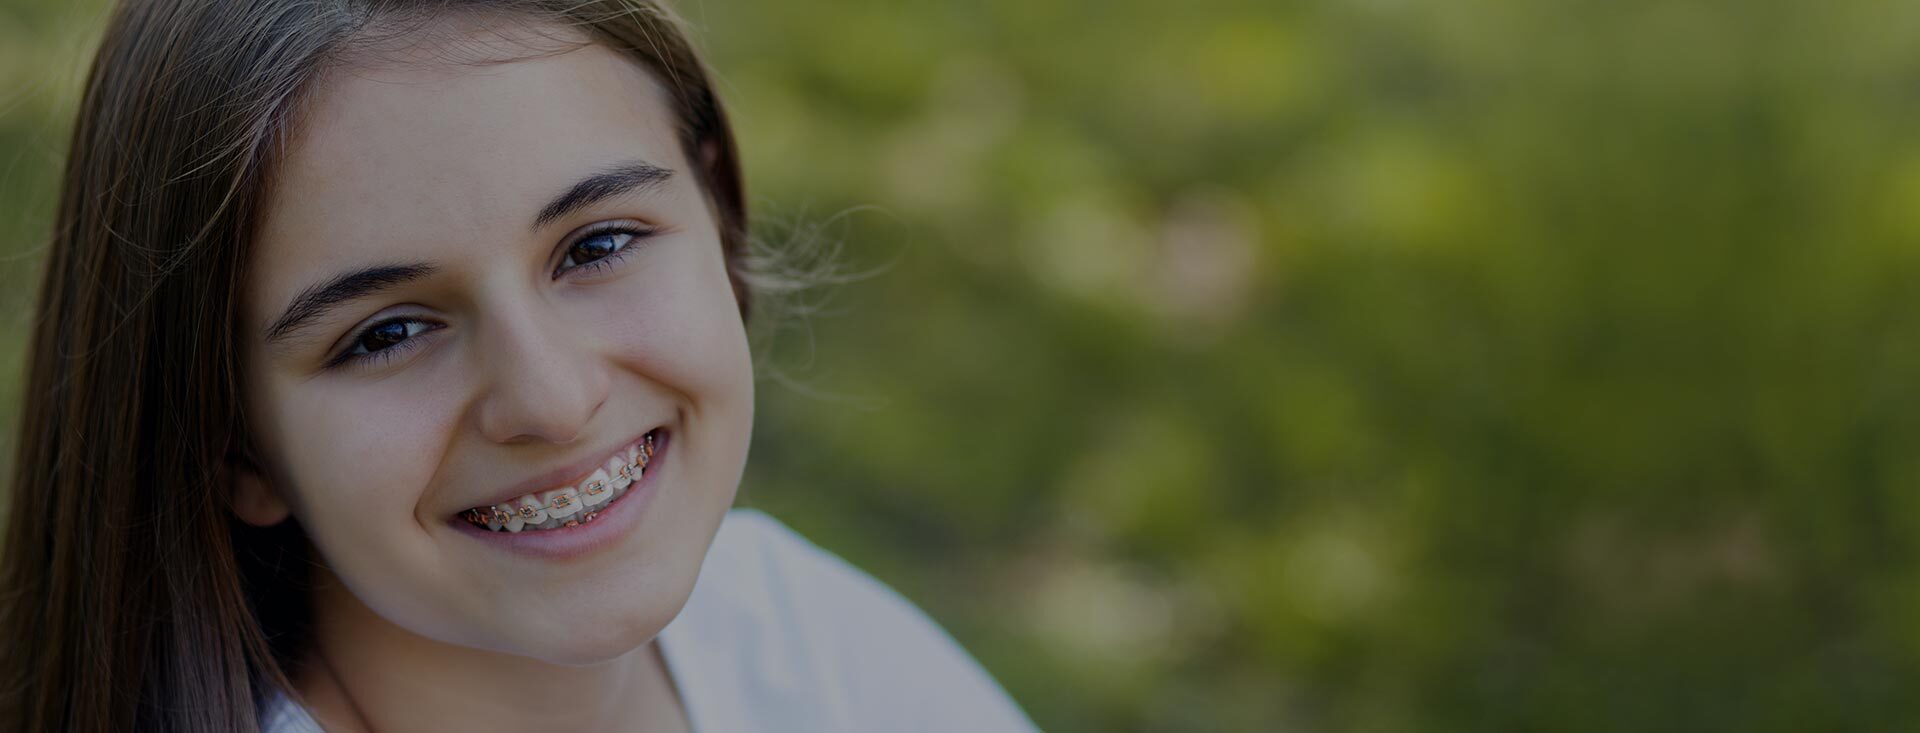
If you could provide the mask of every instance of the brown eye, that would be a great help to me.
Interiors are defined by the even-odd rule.
[[[389,321],[374,326],[366,331],[355,345],[369,352],[378,351],[392,346],[404,340],[410,336],[407,321]]]
[[[630,243],[635,237],[634,233],[623,231],[611,231],[589,235],[577,241],[568,248],[566,260],[560,265],[563,270],[600,260],[619,251]]]
[[[417,336],[439,327],[429,322],[414,318],[397,318],[370,325],[353,338],[347,350],[330,361],[326,366],[333,367],[375,359],[386,359],[405,352],[418,344]]]

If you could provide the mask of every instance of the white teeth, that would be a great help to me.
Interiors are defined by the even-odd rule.
[[[543,503],[535,495],[525,495],[516,500],[518,514],[528,525],[536,525],[548,519],[548,513]]]
[[[513,532],[559,528],[570,522],[580,523],[586,521],[580,516],[618,498],[628,488],[643,477],[648,458],[643,447],[644,441],[610,459],[577,487],[566,487],[542,493],[529,494],[508,502],[476,510],[484,519],[484,526],[491,530]]]
[[[636,450],[629,450],[614,471],[617,485],[624,486],[639,478]]]
[[[599,470],[584,484],[579,496],[582,502],[589,507],[594,507],[603,504],[611,499],[615,491],[625,487],[616,480],[609,479],[607,470],[603,469]]]
[[[517,504],[511,503],[496,504],[494,508],[506,513],[508,519],[499,525],[511,532],[518,532],[523,528],[526,522],[517,511]]]
[[[573,488],[566,488],[555,491],[549,492],[543,496],[549,517],[555,519],[564,519],[572,516],[581,511],[582,505],[578,492]]]
[[[602,488],[599,493],[580,493],[579,497],[582,504],[589,509],[602,505],[611,500],[619,489],[612,485],[607,485]]]
[[[620,470],[625,464],[624,457],[616,456],[607,461],[598,472],[607,480],[607,488],[624,487],[620,481]]]

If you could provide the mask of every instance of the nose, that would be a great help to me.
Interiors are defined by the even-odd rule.
[[[476,410],[479,429],[487,439],[500,443],[544,441],[565,444],[579,437],[608,396],[610,377],[584,337],[590,331],[577,324],[566,323],[535,302],[491,310],[493,317],[479,329],[478,344],[487,384]]]

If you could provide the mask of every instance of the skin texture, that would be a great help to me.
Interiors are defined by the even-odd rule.
[[[664,88],[644,70],[601,45],[516,55],[498,30],[477,31],[502,58],[481,65],[432,53],[401,53],[343,66],[322,76],[281,156],[252,260],[243,322],[250,342],[247,392],[262,463],[236,480],[235,508],[245,521],[265,525],[293,516],[305,527],[325,565],[315,597],[317,650],[295,678],[309,705],[329,729],[677,730],[687,725],[653,638],[683,606],[744,469],[753,412],[752,364],[710,207],[675,135]],[[643,520],[611,546],[561,561],[515,555],[461,532],[448,519],[527,479],[582,460],[597,458],[661,423],[672,431],[671,459]],[[393,262],[432,262],[437,273],[348,303],[283,345],[262,335],[298,292],[339,272]],[[661,186],[604,201],[530,229],[541,206],[586,175],[635,159],[674,171]],[[655,229],[605,269],[560,271],[590,257],[564,261],[583,228],[607,221]],[[408,341],[385,347],[393,358],[326,367],[342,351],[384,345],[356,339],[363,328],[397,317],[417,320]]]

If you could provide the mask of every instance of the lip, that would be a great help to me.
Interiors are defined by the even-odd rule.
[[[603,450],[589,457],[538,475],[513,486],[494,493],[491,497],[459,508],[455,513],[455,517],[471,508],[491,506],[517,500],[522,496],[568,487],[577,487],[616,455],[640,443],[648,433],[659,429],[664,436],[667,427],[663,424],[645,430],[615,447]]]
[[[640,521],[659,490],[661,470],[671,464],[669,455],[674,433],[662,427],[655,443],[655,451],[643,476],[617,498],[598,509],[596,520],[572,526],[545,530],[516,532],[495,531],[476,526],[456,516],[447,521],[453,529],[478,541],[507,551],[540,559],[561,560],[589,554],[618,540]]]

